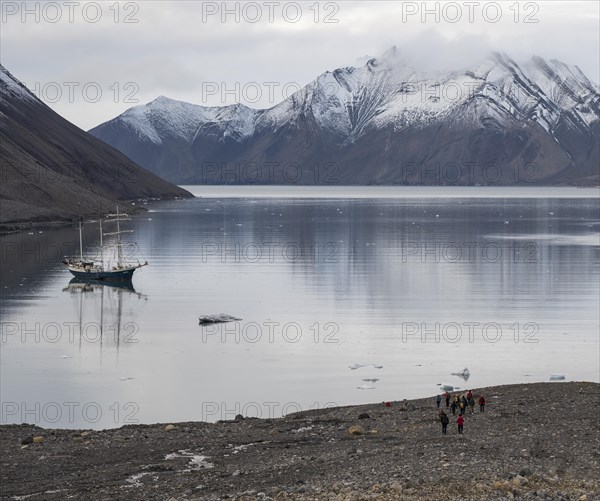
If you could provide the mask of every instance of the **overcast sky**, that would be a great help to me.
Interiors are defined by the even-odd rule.
[[[395,44],[419,65],[434,69],[460,68],[475,64],[493,50],[504,52],[520,62],[536,55],[578,65],[594,83],[600,82],[600,1],[502,1],[412,2],[388,1],[314,2],[261,1],[253,2],[148,1],[136,2],[17,2],[1,0],[0,60],[4,66],[61,115],[86,130],[118,115],[131,106],[148,102],[161,95],[203,105],[222,105],[240,101],[255,108],[270,107],[326,70],[357,64],[365,56],[379,56]]]

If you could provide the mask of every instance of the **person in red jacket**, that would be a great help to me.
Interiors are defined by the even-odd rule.
[[[478,400],[479,405],[480,409],[480,412],[484,412],[484,409],[486,401],[484,396],[482,395],[481,395]]]
[[[458,431],[459,434],[463,434],[463,430],[464,424],[465,421],[463,416],[461,415],[459,415],[457,419]]]

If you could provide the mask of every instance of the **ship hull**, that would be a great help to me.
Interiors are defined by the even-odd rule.
[[[134,272],[136,268],[132,268],[120,270],[108,271],[96,271],[92,270],[88,271],[74,269],[69,267],[69,270],[77,279],[86,281],[87,280],[117,281],[131,281]]]

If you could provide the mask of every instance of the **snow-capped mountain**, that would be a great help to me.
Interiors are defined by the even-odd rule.
[[[239,104],[225,107],[204,107],[162,98],[132,109],[90,131],[148,169],[176,183],[244,184],[250,183],[435,184],[599,184],[600,89],[576,67],[535,57],[520,65],[503,54],[494,54],[468,70],[441,74],[414,69],[400,50],[393,48],[379,58],[369,59],[364,65],[328,71],[284,101],[267,110],[254,110]]]

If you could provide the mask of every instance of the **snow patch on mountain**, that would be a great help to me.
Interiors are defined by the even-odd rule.
[[[207,119],[197,121],[195,130],[193,136],[194,141],[198,136],[209,135],[218,136],[222,142],[230,138],[236,141],[241,141],[253,135],[255,130],[256,119],[262,112],[258,110],[254,110],[241,104],[237,104],[219,108],[212,108],[217,111]]]
[[[218,107],[205,107],[175,100],[161,96],[150,103],[134,107],[122,114],[119,118],[138,134],[140,138],[149,140],[154,143],[159,144],[167,137],[182,139],[190,143],[194,137],[199,124],[215,118],[222,109]]]
[[[414,70],[403,51],[394,47],[379,58],[369,58],[362,66],[342,68],[324,73],[312,82],[277,105],[267,110],[255,110],[240,104],[222,107],[204,107],[160,97],[153,102],[130,109],[117,119],[125,122],[141,137],[159,144],[166,138],[178,138],[190,143],[204,136],[241,142],[265,131],[275,133],[282,127],[293,129],[305,123],[313,123],[316,128],[337,138],[339,144],[348,144],[360,138],[366,131],[391,127],[395,130],[424,127],[434,124],[469,124],[478,127],[502,127],[507,124],[535,122],[551,134],[558,124],[568,123],[581,130],[589,130],[592,123],[600,119],[600,92],[598,86],[590,82],[579,69],[554,60],[548,62],[536,56],[521,66],[503,54],[494,54],[467,71],[443,72]]]
[[[25,99],[31,101],[39,101],[37,97],[24,85],[13,76],[4,66],[0,64],[0,85],[3,93],[6,92],[10,93],[21,99]]]

